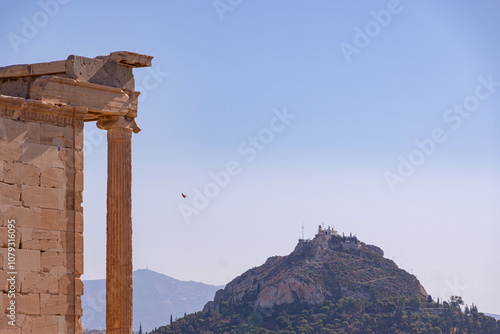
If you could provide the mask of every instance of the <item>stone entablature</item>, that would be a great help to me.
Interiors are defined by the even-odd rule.
[[[11,66],[0,68],[0,308],[0,332],[7,334],[32,333],[82,333],[81,321],[82,311],[80,297],[83,293],[83,285],[79,277],[83,274],[83,211],[82,207],[83,177],[83,122],[97,121],[100,128],[108,130],[108,214],[107,269],[108,281],[114,282],[107,287],[107,333],[132,333],[131,199],[131,133],[140,131],[136,123],[138,93],[134,89],[133,67],[150,66],[153,57],[129,52],[116,52],[109,55],[92,58],[70,56],[67,60],[36,64]],[[15,272],[15,327],[8,323],[7,308],[10,302],[8,278],[9,268],[8,256],[9,246],[13,246],[16,255]],[[15,242],[9,242],[9,221],[15,221]]]
[[[135,83],[132,71],[133,68],[150,66],[153,57],[129,52],[115,52],[107,56],[101,56],[94,58],[89,58],[71,55],[67,60],[27,65],[17,65],[0,68],[0,95],[4,95],[47,102],[57,105],[64,105],[87,108],[88,110],[85,116],[85,121],[96,121],[101,115],[116,116],[137,117],[137,106],[139,92],[135,92]]]
[[[73,126],[83,128],[84,120],[88,113],[88,108],[76,107],[68,105],[57,105],[53,103],[49,103],[31,99],[27,100],[23,98],[0,95],[0,117],[14,119],[26,122],[38,122],[60,126]]]

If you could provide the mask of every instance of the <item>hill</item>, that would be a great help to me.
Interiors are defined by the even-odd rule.
[[[169,323],[171,314],[175,318],[181,317],[185,314],[201,310],[204,304],[211,299],[220,287],[191,281],[187,282],[178,280],[150,270],[142,269],[133,272],[134,332],[139,329],[141,323],[143,331],[150,331],[156,327]],[[85,294],[81,297],[84,314],[82,318],[83,328],[92,329],[105,329],[105,318],[106,296],[105,279],[84,281]]]
[[[476,306],[466,307],[463,313],[461,309],[464,303],[460,297],[453,297],[450,301],[439,303],[432,300],[416,277],[397,267],[394,262],[383,257],[383,252],[380,248],[360,242],[355,236],[339,236],[333,229],[320,230],[313,240],[300,240],[293,252],[287,256],[270,257],[263,265],[249,270],[233,280],[223,289],[217,291],[214,300],[206,304],[203,311],[185,317],[168,326],[160,327],[155,333],[161,334],[246,332],[261,333],[449,333],[451,328],[460,327],[460,333],[500,333],[500,322],[479,312]]]
[[[220,309],[224,303],[237,303],[255,310],[259,308],[268,308],[296,302],[312,305],[320,305],[327,300],[336,301],[342,298],[351,297],[357,299],[364,298],[368,300],[373,300],[395,295],[402,295],[408,298],[415,296],[426,298],[427,294],[416,278],[405,271],[398,268],[395,263],[383,257],[383,252],[380,248],[359,242],[356,237],[342,237],[334,234],[333,230],[327,234],[320,234],[311,241],[301,240],[291,254],[283,257],[279,256],[271,257],[260,267],[251,269],[229,283],[226,288],[217,292],[213,302],[206,304],[205,309]]]

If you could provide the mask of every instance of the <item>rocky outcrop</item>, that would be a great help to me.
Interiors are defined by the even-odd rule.
[[[398,295],[427,297],[425,290],[414,276],[399,268],[390,260],[383,258],[383,252],[379,247],[365,244],[354,238],[348,239],[334,235],[318,235],[312,240],[300,240],[292,254],[283,257],[277,256],[269,258],[263,265],[249,270],[229,283],[226,287],[216,293],[214,300],[205,305],[204,311],[212,309],[219,310],[229,307],[239,307],[250,308],[254,310],[296,303],[312,305],[319,305],[328,300],[335,301],[344,297],[363,298],[371,300],[380,299]]]
[[[255,302],[255,308],[272,308],[276,305],[290,304],[293,303],[304,303],[314,305],[320,304],[325,301],[327,293],[321,286],[317,285],[311,280],[306,281],[297,277],[290,276],[281,280],[275,284],[269,285],[263,288],[261,292],[259,293]]]

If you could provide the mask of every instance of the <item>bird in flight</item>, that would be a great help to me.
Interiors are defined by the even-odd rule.
[[[186,198],[188,196],[182,193],[181,194],[183,198]]]

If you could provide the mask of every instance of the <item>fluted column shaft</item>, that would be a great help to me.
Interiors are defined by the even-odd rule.
[[[99,127],[107,130],[108,148],[107,210],[107,248],[106,281],[106,333],[111,334],[132,334],[133,319],[132,284],[132,230],[131,207],[131,136],[132,130],[122,118],[115,121],[109,119],[103,122],[98,123]]]

